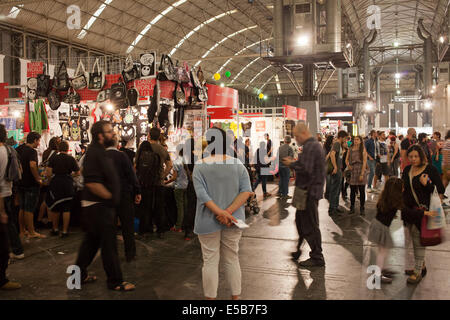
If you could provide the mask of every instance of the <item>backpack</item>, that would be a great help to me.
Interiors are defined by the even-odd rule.
[[[11,147],[7,145],[5,145],[7,152],[8,161],[4,177],[6,181],[19,182],[22,178],[22,169],[20,161],[19,161],[17,152]]]
[[[147,188],[156,186],[159,184],[161,177],[160,170],[160,158],[158,154],[153,151],[150,144],[150,150],[145,150],[140,153],[139,158],[137,164],[137,176],[140,183],[142,187]]]

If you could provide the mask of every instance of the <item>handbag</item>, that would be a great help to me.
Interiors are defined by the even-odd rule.
[[[208,97],[207,88],[206,86],[202,86],[202,87],[198,89],[198,98],[201,102],[205,102],[208,101]]]
[[[177,83],[175,85],[174,96],[174,100],[176,105],[180,106],[184,106],[187,104],[185,95],[184,90],[181,84]]]
[[[70,82],[65,62],[66,61],[62,61],[58,69],[56,74],[54,76],[54,88],[59,91],[67,91],[70,87]]]
[[[184,62],[183,66],[178,66],[178,61],[177,64],[175,68],[176,75],[174,80],[180,83],[191,83],[190,76],[186,62]]]
[[[432,246],[439,245],[442,241],[442,229],[436,229],[432,230],[428,229],[428,216],[424,215],[422,218],[421,222],[420,237],[420,241],[422,246]],[[409,177],[411,188],[412,193],[415,200],[419,208],[423,208],[426,209],[426,207],[420,204],[419,200],[413,186],[412,173],[410,169],[409,173]]]
[[[293,206],[298,210],[302,211],[306,210],[306,206],[308,194],[308,190],[306,189],[302,189],[298,187],[295,187],[294,193],[292,201],[292,206]]]
[[[135,65],[131,56],[132,55],[128,55],[126,59],[125,67],[123,71],[122,70],[122,75],[125,82],[129,82],[139,78],[139,74],[137,66]]]
[[[64,96],[62,101],[68,104],[79,104],[81,99],[79,94],[78,94],[71,86],[68,91]]]
[[[46,65],[44,65],[45,69],[44,74],[38,74],[37,77],[37,81],[36,96],[41,97],[47,97],[50,90],[50,77],[47,73],[47,69],[48,70]]]
[[[129,106],[136,106],[137,104],[138,97],[139,95],[137,89],[133,87],[134,88],[130,88],[127,92],[127,97]]]
[[[89,82],[88,88],[91,90],[97,91],[102,90],[106,83],[105,76],[105,72],[102,71],[100,67],[99,60],[97,57],[93,66],[92,71],[89,75]]]
[[[71,86],[76,90],[78,90],[83,89],[87,87],[89,77],[89,73],[86,72],[83,62],[80,60],[76,69],[74,77],[71,81]]]
[[[56,110],[60,107],[61,103],[59,95],[56,90],[52,90],[48,95],[48,100],[50,107],[52,110]]]
[[[161,81],[171,81],[175,80],[176,77],[175,68],[171,59],[170,56],[166,55],[163,54],[161,58],[158,75],[157,74],[157,79]]]
[[[152,98],[151,99],[150,106],[148,107],[147,114],[148,122],[149,124],[152,123],[155,117],[157,110],[158,110],[157,99],[158,85],[155,85]]]
[[[126,106],[126,102],[127,98],[126,95],[127,91],[126,89],[126,85],[123,81],[119,81],[121,82],[116,83],[111,86],[110,93],[110,97],[111,101],[115,104],[117,108],[122,108]]]
[[[96,101],[99,102],[103,102],[109,99],[110,97],[110,89],[100,91],[97,95],[97,97]]]
[[[156,62],[156,55],[155,51],[150,53],[144,53],[140,55],[140,76],[141,78],[148,77],[153,77],[155,76]]]

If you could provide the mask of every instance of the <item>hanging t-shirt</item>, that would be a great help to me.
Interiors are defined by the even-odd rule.
[[[62,132],[61,127],[59,123],[59,113],[57,110],[53,110],[48,106],[50,105],[46,105],[47,115],[48,116],[49,130],[50,136],[54,137],[57,136],[62,136]]]
[[[29,120],[30,130],[33,131],[37,132],[41,134],[43,130],[48,130],[49,128],[47,113],[45,109],[45,105],[43,101],[44,100],[36,100],[34,103],[33,107],[33,111],[29,113]]]

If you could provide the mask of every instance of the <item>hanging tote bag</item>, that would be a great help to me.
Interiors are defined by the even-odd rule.
[[[105,76],[105,72],[102,71],[100,67],[99,61],[98,57],[94,63],[92,71],[89,75],[89,84],[88,88],[91,90],[98,91],[102,90],[106,83]]]
[[[122,108],[126,107],[127,103],[127,94],[126,85],[123,81],[119,81],[121,82],[116,83],[111,86],[110,93],[110,98],[114,105],[115,104],[116,108]]]
[[[137,67],[134,63],[131,55],[128,55],[128,57],[126,59],[125,67],[123,71],[122,70],[122,74],[124,81],[128,83],[129,82],[139,78],[139,72]]]
[[[87,87],[89,76],[85,69],[83,62],[80,60],[76,69],[74,77],[71,81],[71,84],[74,89],[77,90],[83,89]]]
[[[63,102],[73,105],[74,104],[79,104],[81,99],[79,95],[74,89],[70,87],[68,91],[64,96],[63,98]]]
[[[161,58],[161,62],[159,67],[159,71],[157,76],[158,80],[163,81],[174,81],[176,76],[175,68],[171,59],[168,55],[163,54]]]
[[[433,217],[428,217],[427,229],[432,230],[445,228],[446,226],[446,219],[445,215],[437,189],[436,187],[435,187],[430,199],[430,211],[434,211],[438,213],[437,216]]]
[[[66,91],[68,90],[70,86],[70,82],[66,66],[65,61],[62,61],[55,75],[54,76],[54,87],[59,91]]]
[[[50,76],[46,73],[48,73],[48,67],[49,66],[45,65],[44,66],[45,69],[43,74],[38,74],[37,77],[37,81],[36,96],[41,97],[47,97],[50,90]]]
[[[52,110],[57,110],[60,106],[61,104],[60,97],[57,91],[53,90],[48,94],[48,99],[49,105]]]

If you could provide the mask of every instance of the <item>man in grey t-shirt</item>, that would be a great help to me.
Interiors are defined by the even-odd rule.
[[[289,183],[290,175],[290,168],[283,165],[281,160],[287,157],[294,158],[294,151],[290,145],[291,141],[291,136],[286,135],[284,139],[284,144],[280,147],[278,151],[279,175],[279,195],[280,199],[284,200],[292,198],[288,194]]]

